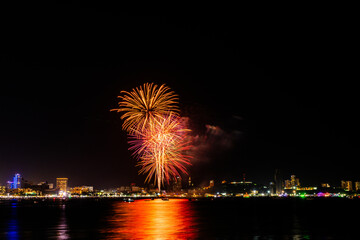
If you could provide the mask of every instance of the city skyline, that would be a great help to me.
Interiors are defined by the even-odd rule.
[[[279,195],[284,189],[288,189],[320,187],[333,187],[345,189],[349,191],[356,190],[356,191],[360,190],[360,178],[354,179],[346,178],[339,180],[336,182],[325,182],[327,181],[309,183],[307,180],[300,182],[300,178],[294,174],[282,176],[277,175],[278,168],[274,173],[274,178],[270,179],[267,183],[258,182],[256,178],[247,179],[245,173],[235,179],[223,179],[220,181],[212,179],[208,179],[207,181],[195,182],[193,181],[194,177],[189,176],[185,179],[178,176],[170,179],[170,183],[166,183],[161,186],[165,189],[171,187],[172,182],[178,183],[186,187],[183,189],[200,188],[207,187],[210,181],[210,185],[214,186],[215,182],[218,185],[225,182],[250,182],[259,184],[262,186],[273,187]],[[46,179],[44,179],[40,182],[33,181],[31,178],[25,178],[19,173],[15,173],[13,177],[12,176],[13,181],[9,181],[2,183],[0,181],[0,186],[6,187],[9,189],[21,188],[22,181],[29,185],[41,185],[47,183],[50,187],[50,189],[58,189],[63,192],[70,187],[88,186],[95,187],[97,189],[113,189],[118,188],[121,186],[126,186],[135,185],[143,187],[148,187],[155,184],[151,182],[144,182],[140,183],[130,182],[119,184],[115,184],[112,186],[103,187],[92,183],[72,184],[68,184],[69,178],[63,177],[55,177],[53,182]],[[302,177],[301,180],[305,180]]]
[[[158,12],[119,12],[117,8],[59,5],[47,11],[35,8],[18,8],[3,15],[4,20],[15,19],[4,30],[5,42],[0,61],[2,85],[0,99],[0,182],[5,182],[15,172],[20,172],[25,176],[31,176],[38,182],[57,176],[67,177],[78,186],[95,180],[98,185],[104,187],[131,182],[142,183],[145,179],[139,173],[128,150],[127,137],[121,129],[120,115],[109,111],[117,106],[117,97],[121,90],[128,90],[147,82],[167,85],[179,95],[181,116],[188,117],[194,140],[195,153],[189,175],[200,177],[199,182],[215,179],[236,178],[244,173],[265,183],[273,178],[274,169],[282,169],[283,174],[302,176],[309,182],[337,182],[342,179],[356,179],[359,174],[355,166],[359,157],[357,136],[359,131],[357,111],[358,95],[353,78],[354,63],[350,62],[352,25],[323,24],[316,16],[308,16],[306,22],[302,15],[267,18],[270,13],[265,9],[258,9],[248,16],[238,14],[237,9],[222,15],[219,9],[213,12],[189,12],[187,16]],[[332,38],[334,34],[344,36],[344,40]]]

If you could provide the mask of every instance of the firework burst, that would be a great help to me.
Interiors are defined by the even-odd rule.
[[[149,124],[151,125],[153,121],[171,112],[174,116],[178,114],[178,96],[164,84],[159,87],[153,83],[146,83],[140,87],[134,88],[131,92],[121,91],[122,96],[118,96],[121,100],[118,104],[119,108],[110,110],[112,111],[123,112],[121,117],[124,121],[122,127],[126,131],[131,134],[142,132],[147,126]]]
[[[141,167],[139,173],[147,175],[145,182],[149,182],[153,177],[155,185],[157,183],[159,190],[162,184],[163,185],[165,180],[168,184],[171,177],[179,176],[181,172],[187,174],[186,165],[190,165],[190,156],[185,153],[190,147],[190,143],[188,140],[188,133],[190,130],[184,127],[182,123],[181,118],[172,114],[155,119],[144,131],[143,131],[129,137],[129,142],[131,146],[129,149],[133,151],[133,155],[139,160],[137,166]]]
[[[147,174],[145,182],[150,182],[152,178],[157,185],[159,190],[165,182],[169,183],[171,177],[180,176],[180,173],[187,173],[186,166],[190,164],[190,155],[186,154],[187,150],[191,147],[188,136],[189,129],[185,127],[178,113],[178,98],[176,94],[163,84],[159,87],[151,83],[147,83],[134,89],[130,92],[122,91],[122,95],[118,97],[122,100],[118,104],[120,108],[110,110],[124,113],[120,116],[124,121],[122,127],[129,135],[129,142],[130,146],[129,150],[133,151],[133,155],[138,161],[137,166],[140,167],[139,174]]]

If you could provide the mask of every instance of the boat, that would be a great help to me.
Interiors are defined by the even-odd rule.
[[[134,202],[134,199],[130,198],[126,198],[125,200],[124,198],[124,202]]]
[[[169,201],[169,198],[162,198],[163,201]]]

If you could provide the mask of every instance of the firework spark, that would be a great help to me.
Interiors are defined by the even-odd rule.
[[[133,151],[133,155],[138,159],[138,166],[142,169],[138,172],[142,174],[148,174],[145,181],[148,182],[154,177],[154,183],[158,185],[159,191],[165,180],[168,184],[170,179],[170,178],[180,175],[180,172],[187,173],[186,165],[190,165],[190,156],[185,153],[190,147],[190,142],[188,141],[187,134],[190,130],[185,128],[182,124],[180,116],[171,114],[157,118],[149,124],[147,128],[140,132],[137,132],[128,139],[131,146],[129,149]]]
[[[137,166],[140,167],[139,174],[147,174],[145,182],[149,182],[153,179],[159,190],[166,180],[168,184],[171,177],[180,176],[180,173],[187,173],[186,166],[190,164],[190,156],[185,153],[190,147],[187,134],[190,130],[185,128],[183,123],[179,115],[178,98],[176,94],[163,84],[159,87],[150,82],[143,85],[134,89],[130,92],[122,91],[122,95],[118,97],[122,100],[118,104],[120,108],[110,110],[124,113],[120,116],[124,121],[122,127],[129,135],[129,142],[130,146],[129,150],[133,151],[133,155],[138,161]]]
[[[134,88],[131,92],[121,91],[122,96],[118,96],[121,100],[118,104],[119,108],[110,110],[124,113],[121,117],[124,121],[122,126],[124,130],[131,134],[133,134],[141,132],[156,119],[160,118],[164,115],[168,115],[170,112],[174,115],[178,114],[178,96],[164,84],[159,87],[153,83],[146,83],[138,88]]]

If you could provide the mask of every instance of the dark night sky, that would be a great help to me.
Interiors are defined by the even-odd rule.
[[[322,9],[277,11],[262,7],[238,9],[230,8],[204,8],[175,12],[126,12],[119,6],[93,6],[54,5],[45,7],[2,8],[0,16],[2,24],[0,108],[0,184],[4,184],[16,172],[20,172],[27,180],[55,182],[55,177],[68,177],[70,185],[93,185],[97,187],[114,187],[135,182],[142,185],[145,176],[138,176],[134,161],[127,149],[126,135],[122,130],[120,116],[108,110],[117,106],[117,97],[121,90],[129,90],[145,82],[165,83],[179,94],[183,116],[189,117],[194,134],[204,138],[206,125],[217,126],[220,130],[217,136],[207,136],[206,148],[194,161],[190,171],[198,183],[214,179],[240,179],[243,172],[251,180],[266,184],[271,181],[275,168],[281,168],[286,178],[295,173],[304,184],[327,182],[338,184],[341,179],[360,180],[356,164],[359,158],[359,144],[358,89],[354,86],[358,80],[358,53],[355,47],[355,30],[352,17]]]

